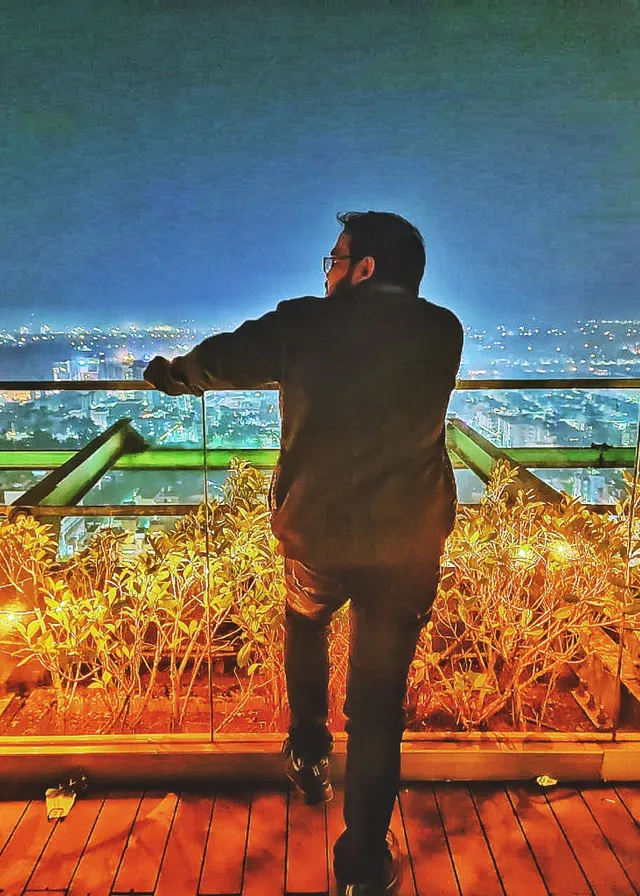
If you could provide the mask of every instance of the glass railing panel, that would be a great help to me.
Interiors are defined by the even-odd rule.
[[[210,737],[211,713],[208,667],[210,650],[207,569],[202,513],[171,514],[171,503],[157,499],[158,513],[149,514],[144,507],[125,504],[130,492],[146,502],[144,489],[136,495],[135,484],[150,474],[161,495],[163,484],[172,501],[187,491],[193,504],[202,506],[203,478],[197,471],[169,471],[163,477],[157,472],[111,470],[82,498],[76,513],[70,508],[53,516],[38,510],[39,520],[26,513],[0,521],[0,683],[7,695],[0,718],[0,735],[160,734],[183,733]],[[202,421],[201,401],[189,396],[189,416]]]
[[[409,678],[408,723],[411,731],[461,730],[611,732],[616,677],[602,674],[611,641],[617,650],[616,632],[621,624],[619,541],[616,516],[592,515],[581,505],[604,502],[586,499],[604,490],[613,501],[621,472],[607,469],[586,472],[606,477],[578,492],[581,502],[542,511],[531,502],[515,506],[503,503],[500,478],[486,487],[470,470],[456,470],[460,504],[477,505],[460,509],[457,525],[447,544],[441,586],[430,625],[424,629]],[[43,551],[48,580],[71,579],[72,589],[82,589],[78,564],[97,551],[109,560],[111,581],[117,580],[115,641],[128,647],[132,635],[121,632],[137,620],[150,619],[165,632],[154,684],[146,703],[143,688],[152,672],[146,667],[132,699],[107,730],[142,732],[209,732],[208,706],[213,703],[213,728],[216,733],[284,731],[288,723],[283,658],[285,592],[280,554],[270,530],[266,494],[270,472],[239,463],[230,471],[208,470],[209,532],[205,539],[203,508],[177,519],[155,499],[158,494],[203,500],[202,474],[192,470],[110,470],[84,498],[84,506],[103,506],[108,529],[99,527],[99,517],[70,517],[63,530],[64,551],[37,542],[25,529],[17,540],[35,556]],[[207,448],[246,449],[277,446],[269,425],[260,429],[266,440],[261,445],[239,436],[248,394],[260,409],[258,394],[237,393],[235,406],[222,409],[240,414],[223,433],[216,392],[207,396]],[[341,730],[348,642],[348,617],[342,612],[332,621],[330,716],[334,730]],[[57,732],[105,731],[105,700],[116,691],[112,678],[90,689],[91,678],[78,684],[73,699],[86,695],[104,710],[85,709],[84,715],[58,713]],[[131,500],[158,504],[158,513],[122,517],[108,510],[138,488]],[[172,655],[179,658],[194,640],[201,662],[189,690],[194,655],[187,659],[181,680],[171,679]],[[50,671],[13,691],[15,703],[52,687]],[[85,623],[109,588],[89,569],[91,608],[82,612]],[[18,621],[27,626],[37,618],[21,619],[17,602],[1,607],[4,629]],[[537,475],[554,485],[553,476],[565,477],[569,470],[535,469]],[[211,638],[202,642],[205,613],[210,612]],[[47,583],[49,608],[56,611],[58,597]],[[213,691],[210,699],[206,663],[211,659]],[[7,595],[11,586],[6,571],[0,584]],[[13,716],[10,707],[0,719],[8,727]],[[203,448],[197,441],[183,444],[187,449]],[[2,662],[13,661],[5,645]],[[598,679],[604,692],[593,695]],[[200,401],[188,399],[200,411]]]
[[[608,633],[610,641],[594,646],[594,656],[592,662],[601,679],[605,676],[609,687],[603,698],[598,688],[593,686],[590,694],[591,700],[597,704],[603,703],[607,716],[613,719],[618,740],[640,733],[640,479],[639,475],[640,465],[640,431],[639,427],[634,468],[624,473],[624,490],[616,506],[618,550],[615,566],[611,571],[616,583],[621,612],[620,623]]]
[[[563,389],[491,390],[459,390],[452,397],[449,413],[462,419],[495,445],[507,449],[511,447],[588,447],[594,444],[607,444],[613,447],[631,447],[634,443],[640,403],[640,390],[604,389]]]
[[[83,499],[83,503],[89,505],[142,505],[198,504],[202,501],[203,491],[203,476],[200,470],[120,470],[111,468],[92,488]],[[210,471],[209,481],[212,492],[220,494],[222,484],[227,476],[226,471]]]
[[[285,732],[288,722],[288,709],[284,671],[284,622],[285,594],[283,558],[277,551],[278,544],[271,531],[268,498],[271,470],[258,468],[245,460],[235,458],[226,472],[206,471],[212,509],[209,544],[213,633],[212,642],[214,716],[213,720],[214,734]],[[224,416],[220,412],[220,393],[207,394],[207,448],[237,450],[279,447],[279,429],[278,392],[237,392],[223,404]],[[247,430],[242,424],[242,415],[253,422]],[[255,424],[260,415],[265,425]]]
[[[46,450],[78,450],[117,421],[128,418],[133,422],[136,430],[149,445],[157,447],[177,448],[181,447],[196,448],[201,444],[201,423],[200,404],[191,396],[170,397],[156,391],[143,389],[74,391],[44,391],[35,389],[15,394],[16,400],[4,401],[0,406],[0,449]]]
[[[453,470],[456,482],[458,501],[461,504],[475,504],[479,503],[485,493],[486,486],[484,482],[474,473],[470,470],[462,468]]]
[[[567,468],[559,469],[534,469],[535,475],[558,491],[563,492],[580,500],[583,504],[609,506],[613,512],[616,503],[620,500],[624,492],[624,480],[623,471],[619,469],[594,468],[572,469]]]
[[[446,549],[443,587],[434,608],[432,631],[425,630],[417,654],[417,676],[429,684],[425,699],[415,698],[418,718],[430,709],[434,715],[421,725],[471,729],[564,731],[611,735],[620,706],[622,720],[632,729],[640,720],[636,704],[634,662],[640,667],[640,649],[634,648],[636,631],[627,619],[624,653],[620,651],[621,589],[621,502],[626,494],[623,468],[550,468],[541,451],[528,468],[540,479],[576,500],[536,510],[535,500],[505,505],[486,503],[496,489],[491,483],[482,507],[463,510]],[[630,449],[636,442],[640,391],[636,390],[534,390],[455,393],[450,410],[482,436],[508,453],[510,448],[589,448],[595,444]],[[591,512],[585,505],[609,505],[609,512]],[[622,662],[623,682],[619,683],[617,661]],[[514,680],[519,686],[507,693]]]
[[[216,391],[207,394],[208,447],[227,449],[269,449],[278,448],[280,443],[280,425],[279,394],[277,390],[263,390],[257,391],[239,390],[226,392]]]
[[[22,469],[16,470],[4,470],[0,469],[0,504],[7,505],[11,504],[39,481],[46,475],[47,471]]]
[[[613,630],[619,608],[615,586],[608,573],[616,547],[605,514],[591,515],[582,502],[550,508],[543,515],[534,497],[515,506],[504,503],[500,474],[487,488],[471,471],[455,470],[461,504],[482,504],[461,509],[444,558],[442,582],[430,625],[424,630],[409,677],[408,722],[410,731],[473,730],[557,732],[610,735],[613,724],[603,713],[595,713],[583,696],[591,662],[588,646],[591,639]],[[239,488],[245,497],[227,519],[227,528],[241,530],[242,513],[256,513],[253,556],[261,555],[260,562],[252,561],[246,540],[232,550],[237,564],[232,579],[248,583],[235,597],[245,617],[238,622],[242,649],[229,661],[234,678],[218,682],[233,685],[217,703],[216,731],[282,730],[286,722],[281,642],[284,596],[280,558],[274,557],[264,517],[266,506],[253,488]],[[341,728],[348,639],[348,617],[342,612],[333,619],[331,637],[330,720]],[[263,616],[268,627],[251,630],[251,621]],[[229,674],[229,665],[219,664],[220,673]],[[616,471],[605,471],[617,483]]]

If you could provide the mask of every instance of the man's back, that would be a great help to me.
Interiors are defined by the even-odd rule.
[[[284,554],[322,568],[405,563],[419,552],[440,551],[452,524],[455,504],[455,485],[444,443],[445,413],[460,361],[463,330],[454,314],[396,287],[364,283],[345,294],[323,299],[305,298],[279,304],[277,312],[283,333],[281,378],[282,450],[271,488],[274,533],[283,544]]]

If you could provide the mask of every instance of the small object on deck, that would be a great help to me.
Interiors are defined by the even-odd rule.
[[[536,781],[539,786],[546,788],[554,786],[558,784],[558,780],[546,775],[536,776]]]
[[[48,820],[54,820],[66,818],[73,807],[77,796],[82,793],[86,792],[88,785],[88,780],[82,769],[80,772],[71,776],[67,784],[47,789],[45,793],[45,797],[47,816]]]
[[[48,820],[54,820],[66,818],[75,802],[76,796],[75,792],[63,786],[59,786],[55,788],[50,788],[46,790],[45,795],[47,815]]]

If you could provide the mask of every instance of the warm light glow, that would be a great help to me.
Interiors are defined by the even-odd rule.
[[[574,548],[566,541],[562,539],[559,539],[552,543],[550,549],[550,553],[555,559],[563,561],[570,561],[576,559],[576,553]]]

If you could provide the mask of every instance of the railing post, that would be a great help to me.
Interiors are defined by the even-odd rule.
[[[447,425],[447,442],[455,453],[464,463],[471,470],[484,482],[488,482],[495,467],[500,460],[504,460],[517,470],[517,476],[508,489],[509,496],[514,497],[517,492],[530,490],[547,503],[558,503],[562,497],[560,493],[528,470],[518,464],[503,451],[485,438],[465,422],[457,418],[452,418]]]
[[[10,518],[21,512],[28,512],[39,518],[47,518],[46,507],[69,506],[78,503],[123,454],[140,451],[145,447],[145,442],[131,425],[131,421],[125,418],[118,421],[75,454],[67,461],[46,476],[12,503],[12,509],[9,514]],[[58,535],[60,530],[60,517],[50,519]]]

